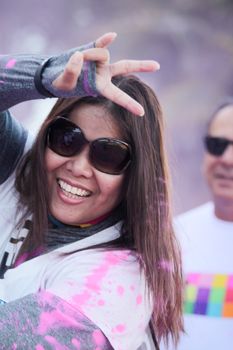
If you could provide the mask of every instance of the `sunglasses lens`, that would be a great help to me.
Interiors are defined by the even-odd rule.
[[[208,136],[205,139],[205,143],[207,151],[211,154],[217,156],[221,156],[224,152],[229,143],[229,141],[225,139],[216,137],[212,137]]]
[[[130,147],[125,143],[117,140],[105,139],[99,139],[91,143],[90,157],[91,161],[96,168],[101,171],[105,173],[114,174],[119,174],[123,172],[129,165],[131,156],[130,151]]]
[[[78,153],[82,148],[85,143],[85,140],[80,129],[74,124],[68,120],[64,118],[60,118],[50,125],[48,132],[48,147],[58,154],[65,157],[69,157],[74,155]]]

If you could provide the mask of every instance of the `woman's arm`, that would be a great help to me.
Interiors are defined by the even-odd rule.
[[[95,43],[90,44],[73,49],[59,55],[48,57],[40,55],[30,55],[0,56],[0,111],[8,108],[18,103],[29,100],[47,97],[69,97],[101,94],[107,98],[131,111],[137,115],[143,115],[144,111],[140,104],[111,83],[111,78],[116,75],[137,72],[145,72],[159,70],[159,64],[155,61],[146,61],[124,60],[111,64],[108,50],[106,49],[114,40],[117,34],[113,33],[108,33],[97,39]]]
[[[75,309],[68,303],[62,299],[48,292],[39,292],[41,293],[31,294],[15,301],[0,306],[0,337],[1,341],[0,349],[22,349],[27,350],[36,349],[40,350],[45,349],[77,349],[88,350],[92,349],[107,350],[114,350],[101,330],[83,314]]]
[[[0,156],[0,185],[9,177],[14,170],[19,160],[23,153],[27,137],[27,132],[19,122],[11,116],[9,111],[0,112],[0,149],[1,147]]]
[[[51,86],[51,82],[59,76],[72,55],[76,52],[84,50],[89,48],[94,47],[94,42],[90,44],[73,49],[59,55],[50,57],[42,55],[4,55],[0,56],[0,111],[5,110],[21,102],[36,99],[41,99],[50,96],[58,97],[57,90]],[[83,66],[76,83],[75,92],[76,96],[80,96],[97,93],[95,86],[95,63],[90,61]],[[42,83],[45,87],[45,92],[47,86],[51,90],[46,94],[41,93],[35,86],[35,77],[36,73],[44,62],[49,59],[44,70],[42,78]],[[66,91],[60,91],[60,95],[64,97],[68,97]]]

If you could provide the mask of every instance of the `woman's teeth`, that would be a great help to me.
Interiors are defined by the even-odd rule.
[[[62,180],[58,179],[58,181],[57,181],[60,187],[67,197],[72,198],[83,197],[87,197],[91,195],[91,192],[77,187],[72,186],[68,184]]]

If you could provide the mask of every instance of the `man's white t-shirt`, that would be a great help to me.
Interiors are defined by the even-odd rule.
[[[184,310],[185,327],[186,335],[183,336],[177,350],[224,350],[233,349],[232,338],[233,340],[233,222],[229,222],[218,219],[215,215],[213,203],[209,202],[199,207],[185,213],[179,216],[175,219],[175,228],[181,244],[186,284]]]

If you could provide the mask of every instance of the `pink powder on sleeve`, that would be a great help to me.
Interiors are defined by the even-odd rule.
[[[45,350],[43,346],[39,344],[36,345],[36,350]]]
[[[5,67],[6,68],[10,69],[13,68],[16,63],[16,60],[14,59],[10,59],[7,63]]]
[[[95,343],[95,345],[100,346],[101,346],[105,345],[105,341],[106,342],[104,337],[101,331],[99,330],[94,330],[92,334],[93,339]]]
[[[71,342],[72,342],[73,346],[78,350],[82,349],[81,348],[81,345],[79,341],[75,338],[73,338]]]

